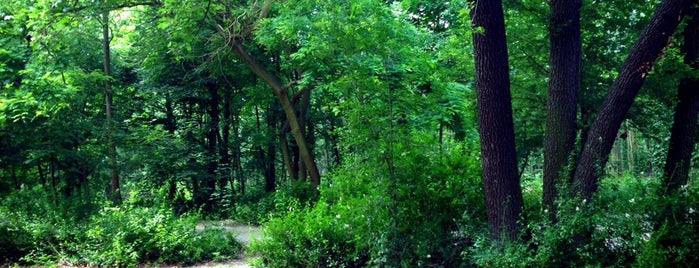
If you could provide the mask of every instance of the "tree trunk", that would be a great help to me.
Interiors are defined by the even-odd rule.
[[[688,77],[681,80],[678,90],[678,102],[676,105],[674,113],[674,121],[671,130],[670,141],[663,176],[663,183],[664,189],[668,194],[675,191],[687,183],[691,164],[691,157],[694,150],[698,115],[699,111],[699,78]],[[692,67],[693,70],[699,70],[699,10],[696,6],[691,9],[690,19],[684,29],[684,43],[681,49],[685,55],[684,62]]]
[[[56,177],[55,170],[56,172],[56,162],[55,158],[52,157],[49,161],[49,170],[51,187],[52,191],[53,203],[57,204],[58,200],[57,196],[58,196],[57,182]]]
[[[267,141],[265,170],[264,174],[265,178],[265,192],[269,193],[275,191],[276,181],[276,171],[275,167],[276,155],[276,149],[275,144],[272,140],[273,135],[269,135],[269,140]],[[268,110],[267,123],[267,132],[273,132],[275,124],[279,121],[276,115],[276,109],[272,108],[273,104]]]
[[[286,134],[288,131],[288,123],[284,123],[280,129],[278,134],[284,163],[290,180],[294,181],[298,179],[297,174],[294,169],[294,166],[290,150],[289,144],[286,138]]]
[[[242,160],[241,162],[242,155],[241,146],[240,131],[239,127],[240,123],[240,110],[236,109],[233,118],[234,120],[232,125],[233,131],[233,176],[230,182],[232,191],[235,192],[235,178],[242,180],[244,176],[242,166]]]
[[[520,183],[517,172],[517,162],[515,149],[508,62],[502,2],[498,0],[476,0],[471,16],[473,25],[480,29],[473,32],[478,113],[478,121],[480,138],[483,181],[490,238],[498,242],[503,238],[510,240],[517,240],[521,227],[518,223],[521,217],[523,202]]]
[[[46,182],[46,178],[43,169],[42,165],[42,161],[40,160],[38,160],[37,163],[37,168],[41,184],[43,188],[45,188],[47,187]]]
[[[229,152],[230,142],[231,110],[231,106],[232,90],[230,86],[226,86],[224,90],[223,105],[223,122],[221,126],[221,139],[219,143],[219,154],[221,158],[220,163],[223,168],[220,180],[219,181],[219,188],[222,192],[225,188],[225,185],[230,181],[231,173],[231,156]]]
[[[239,42],[232,42],[231,45],[233,50],[236,54],[248,67],[251,71],[270,85],[281,104],[290,125],[291,131],[299,148],[300,155],[308,171],[311,181],[311,186],[315,188],[320,184],[320,176],[311,151],[307,144],[304,136],[302,133],[302,127],[299,123],[292,104],[287,93],[286,89],[282,84],[280,80],[261,66],[251,56]]]
[[[112,89],[110,80],[111,72],[110,42],[109,19],[109,10],[105,5],[102,12],[103,48],[103,58],[104,74],[109,79],[105,79],[104,86],[106,120],[106,133],[108,152],[108,159],[110,172],[112,201],[118,204],[121,202],[120,182],[117,169],[116,148],[113,138],[112,99]]]
[[[205,203],[204,210],[210,212],[213,208],[213,200],[211,199],[215,191],[217,180],[218,158],[217,151],[217,145],[219,126],[219,110],[218,106],[219,102],[219,96],[218,94],[219,86],[215,81],[210,81],[205,84],[210,96],[208,107],[209,119],[206,136],[207,140],[206,152],[208,160],[207,175],[201,189],[203,191]]]
[[[312,151],[312,147],[313,143],[312,134],[306,131],[305,127],[309,125],[307,118],[307,115],[310,104],[310,90],[304,90],[300,92],[298,104],[298,120],[301,127],[301,134],[305,137],[308,144],[309,150]],[[300,158],[298,162],[298,178],[302,181],[306,181],[309,172],[302,158]],[[301,153],[299,146],[299,157]]]
[[[598,188],[598,180],[602,173],[615,139],[617,132],[653,63],[680,22],[682,13],[689,5],[692,0],[664,0],[658,7],[650,21],[631,50],[599,110],[595,119],[591,126],[582,152],[575,170],[573,188],[577,195],[587,201]]]
[[[575,141],[577,126],[576,118],[578,101],[577,96],[579,88],[581,53],[580,24],[580,9],[582,4],[582,0],[551,0],[550,35],[550,68],[547,101],[546,136],[544,144],[543,204],[544,209],[548,211],[548,217],[555,222],[556,207],[554,202],[558,194],[556,188],[563,179],[571,176],[570,172],[566,172],[566,167],[571,164],[570,159]]]
[[[165,114],[166,116],[164,124],[165,129],[170,135],[174,135],[177,128],[177,122],[175,117],[174,110],[172,103],[172,97],[169,95],[167,95],[165,101]],[[177,189],[176,180],[176,176],[171,171],[167,171],[168,179],[168,199],[171,203],[175,200]]]

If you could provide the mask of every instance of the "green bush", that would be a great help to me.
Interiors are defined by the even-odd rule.
[[[5,207],[0,207],[0,264],[7,262],[15,262],[28,253],[31,248],[30,239],[30,235],[23,227],[19,225],[15,216],[8,212]]]
[[[457,267],[463,264],[460,254],[469,238],[458,230],[457,223],[461,217],[467,217],[474,221],[483,221],[483,203],[478,180],[477,158],[463,157],[464,148],[459,145],[441,152],[426,148],[423,143],[412,146],[396,146],[395,172],[390,176],[380,161],[366,162],[360,158],[356,164],[350,164],[325,178],[319,201],[310,207],[293,209],[284,217],[273,219],[264,224],[266,239],[253,244],[253,253],[260,256],[262,265],[266,267],[351,267],[372,266],[389,267],[404,266],[411,267],[418,266]]]
[[[361,230],[356,230],[351,222],[357,219],[343,218],[338,207],[330,207],[324,202],[320,202],[312,208],[293,210],[283,217],[270,220],[265,226],[264,234],[268,239],[254,242],[251,247],[252,251],[260,255],[264,267],[360,267],[367,263],[366,249],[359,240],[361,236]]]
[[[102,210],[92,218],[91,225],[86,231],[86,247],[80,253],[87,263],[91,263],[110,266],[129,266],[141,263],[161,263],[165,262],[186,263],[235,256],[236,252],[240,247],[231,236],[222,230],[208,229],[200,233],[195,232],[195,224],[199,217],[193,216],[178,218],[168,210],[163,210],[126,206],[122,207],[108,207]]]
[[[228,218],[238,222],[256,225],[260,224],[274,218],[280,217],[286,214],[290,209],[299,208],[303,205],[309,205],[309,200],[303,197],[299,198],[298,192],[298,188],[306,189],[310,187],[306,185],[289,188],[285,187],[280,189],[270,194],[265,194],[259,198],[251,199],[244,198],[235,204],[233,204],[228,212]]]
[[[196,232],[195,227],[199,217],[195,215],[177,217],[168,208],[150,208],[138,206],[131,200],[120,206],[111,206],[107,203],[103,203],[104,208],[94,213],[90,212],[95,205],[76,199],[63,198],[56,206],[48,197],[42,198],[41,189],[18,190],[3,199],[0,209],[0,261],[9,262],[20,262],[26,264],[48,264],[60,262],[107,266],[134,266],[145,263],[191,263],[201,261],[235,257],[241,247],[228,232],[220,229],[206,229]]]
[[[613,267],[637,266],[642,267],[668,267],[685,266],[699,263],[699,246],[696,245],[699,240],[699,219],[693,209],[699,199],[699,193],[696,186],[690,186],[678,196],[658,196],[659,179],[639,179],[628,176],[603,178],[598,193],[594,196],[592,202],[576,200],[563,200],[559,201],[558,222],[550,223],[542,211],[527,211],[530,218],[528,231],[531,235],[531,239],[525,242],[521,241],[508,243],[501,245],[489,241],[485,230],[479,235],[474,246],[463,252],[463,256],[479,266],[486,267],[580,267],[584,266]],[[682,210],[673,225],[666,222],[658,222],[659,217],[667,206]],[[525,190],[525,200],[540,202],[540,198],[528,196]],[[590,233],[589,240],[575,236],[582,233]],[[526,207],[537,208],[540,204],[530,204]]]

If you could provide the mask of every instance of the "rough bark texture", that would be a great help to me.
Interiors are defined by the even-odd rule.
[[[233,50],[236,54],[247,66],[250,70],[272,87],[274,92],[281,104],[284,112],[291,128],[291,132],[299,148],[299,154],[308,172],[310,179],[311,186],[316,187],[320,184],[320,176],[311,151],[302,132],[302,126],[300,124],[286,90],[279,79],[259,65],[250,55],[240,43],[236,42],[231,44]]]
[[[507,52],[502,4],[500,0],[477,0],[471,14],[472,23],[478,30],[474,32],[473,37],[475,52],[475,65],[479,131],[480,137],[483,180],[488,222],[491,239],[496,240],[506,239],[513,240],[517,239],[520,229],[519,222],[523,205],[521,189],[517,172],[517,165],[515,149]]]
[[[569,160],[574,146],[576,133],[577,96],[579,88],[581,52],[580,21],[580,9],[582,4],[582,0],[551,0],[550,35],[550,69],[547,100],[546,136],[544,144],[543,204],[548,213],[551,220],[555,220],[555,206],[554,202],[557,195],[557,184],[562,181],[561,179],[569,177],[569,173],[564,173],[566,166],[570,164]]]
[[[580,198],[589,199],[598,187],[598,182],[608,158],[618,130],[653,63],[680,22],[682,12],[687,8],[691,0],[664,0],[657,8],[654,14],[630,52],[599,110],[595,119],[591,126],[584,146],[574,173],[574,190]]]
[[[671,130],[670,140],[663,177],[664,187],[667,193],[671,193],[687,183],[691,164],[691,157],[694,150],[698,114],[699,110],[699,80],[696,78],[689,77],[682,79],[678,89],[678,102],[675,107],[674,120]],[[682,49],[685,55],[684,62],[692,67],[693,70],[699,70],[699,9],[695,6],[691,11],[691,17],[684,29],[684,42]]]
[[[116,148],[113,138],[112,105],[112,87],[109,79],[105,79],[104,89],[105,101],[106,125],[106,132],[108,155],[108,159],[110,172],[112,201],[116,203],[121,203],[120,182],[117,169]],[[105,76],[109,77],[111,74],[110,39],[109,23],[109,10],[105,7],[102,13],[103,47],[103,64]]]

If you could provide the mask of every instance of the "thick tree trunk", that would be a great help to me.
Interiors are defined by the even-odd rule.
[[[613,145],[617,132],[654,62],[681,20],[681,14],[689,5],[692,0],[664,0],[659,5],[649,23],[644,29],[636,43],[632,48],[617,77],[600,108],[594,121],[591,126],[574,175],[573,189],[580,198],[588,200],[597,189],[599,180]]]
[[[671,130],[670,142],[663,174],[663,185],[666,193],[671,193],[687,183],[691,164],[691,157],[694,150],[698,115],[699,111],[699,79],[690,77],[681,80],[678,90],[678,102],[675,107],[674,120]],[[699,70],[699,8],[695,7],[691,11],[691,17],[684,29],[684,42],[682,49],[685,55],[684,62],[692,67],[693,70]]]
[[[580,9],[582,4],[582,0],[551,0],[550,35],[550,68],[547,101],[546,136],[544,144],[543,204],[544,209],[548,211],[549,218],[554,222],[556,213],[555,200],[558,194],[556,186],[564,180],[560,180],[571,176],[570,172],[566,172],[566,167],[571,164],[570,159],[575,141],[577,127],[576,118],[578,101],[577,96],[579,88],[581,53],[580,24]]]
[[[306,131],[305,127],[309,125],[307,115],[310,104],[310,90],[304,90],[300,92],[298,103],[298,120],[301,127],[301,133],[306,139],[310,151],[313,151],[312,147],[313,143],[312,134]],[[298,178],[302,181],[307,181],[307,176],[310,172],[307,169],[302,157],[298,162]],[[299,155],[301,154],[299,146]]]
[[[290,125],[291,131],[299,148],[300,156],[304,163],[308,171],[310,178],[311,185],[315,188],[320,184],[320,176],[311,151],[302,132],[302,125],[300,125],[292,104],[290,100],[286,89],[278,78],[266,70],[256,62],[240,43],[232,41],[231,45],[233,50],[236,54],[248,67],[251,71],[270,85],[281,104],[287,119]]]
[[[476,0],[475,5],[471,13],[472,24],[480,30],[473,32],[473,37],[475,52],[475,63],[479,134],[480,138],[483,181],[489,230],[491,239],[498,241],[502,239],[517,240],[521,229],[519,222],[521,218],[523,202],[520,184],[517,172],[517,162],[515,148],[507,51],[502,3],[500,0]]]
[[[108,155],[108,160],[110,172],[111,184],[111,200],[118,204],[121,202],[120,182],[117,169],[116,148],[113,138],[112,97],[112,89],[110,79],[105,79],[104,89],[105,101],[106,123],[106,132]],[[109,22],[109,9],[105,6],[102,11],[103,49],[103,63],[105,76],[110,77],[111,75],[110,39]]]

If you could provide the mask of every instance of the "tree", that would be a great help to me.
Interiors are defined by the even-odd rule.
[[[651,19],[632,48],[598,112],[590,128],[575,169],[573,187],[576,194],[584,200],[589,200],[593,193],[597,190],[599,178],[607,161],[618,130],[653,63],[680,22],[682,12],[689,6],[691,0],[666,0],[660,3]]]
[[[117,158],[116,147],[113,138],[112,93],[112,88],[110,79],[111,73],[110,41],[111,41],[109,26],[110,16],[109,17],[110,10],[106,3],[103,3],[101,16],[102,22],[103,67],[104,75],[107,77],[104,82],[104,90],[106,122],[106,132],[109,168],[110,172],[111,190],[112,200],[116,203],[120,203],[121,199],[120,184],[116,156]]]
[[[699,78],[690,76],[682,79],[677,90],[677,103],[674,110],[674,119],[671,131],[669,146],[666,159],[663,176],[663,185],[666,193],[672,193],[681,186],[686,184],[688,180],[692,153],[694,149],[698,115],[699,111]],[[684,54],[684,63],[688,65],[694,70],[699,70],[699,8],[694,5],[689,14],[690,18],[683,32],[684,42],[681,49]]]
[[[562,178],[568,178],[566,167],[572,164],[570,160],[574,145],[577,129],[577,100],[580,78],[581,49],[580,26],[580,9],[582,4],[582,0],[551,0],[551,13],[549,29],[550,35],[550,68],[547,101],[546,126],[544,148],[543,201],[544,210],[548,210],[549,218],[554,221],[556,211],[554,203],[557,194],[557,187]]]
[[[517,171],[517,161],[515,149],[507,50],[502,2],[498,1],[477,0],[471,12],[471,19],[474,26],[473,41],[474,49],[477,99],[478,121],[481,148],[482,174],[485,195],[488,224],[491,239],[498,241],[503,238],[510,240],[516,240],[521,229],[519,222],[521,218],[523,203],[521,188]]]
[[[303,132],[304,127],[298,117],[287,91],[294,82],[284,85],[279,77],[270,72],[253,57],[244,46],[242,42],[247,39],[254,28],[260,21],[266,17],[273,1],[267,0],[263,4],[259,11],[259,19],[250,25],[236,25],[236,23],[232,23],[227,27],[239,27],[245,30],[237,34],[230,35],[229,33],[235,33],[235,29],[229,29],[225,32],[220,33],[229,40],[228,44],[233,51],[246,66],[256,75],[271,87],[282,107],[290,126],[291,132],[297,144],[300,156],[304,164],[310,178],[311,185],[315,188],[320,184],[320,175],[310,147],[307,143],[306,138]]]

